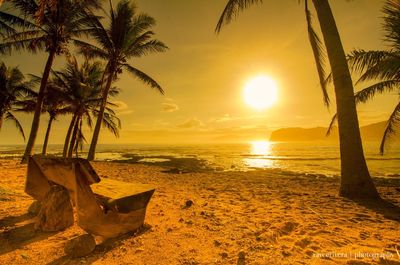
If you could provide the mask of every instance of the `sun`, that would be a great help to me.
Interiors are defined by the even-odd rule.
[[[276,82],[268,76],[261,75],[263,76],[258,76],[252,79],[247,82],[244,88],[243,93],[244,100],[246,104],[254,109],[259,110],[264,110],[274,105],[278,98],[278,90]]]

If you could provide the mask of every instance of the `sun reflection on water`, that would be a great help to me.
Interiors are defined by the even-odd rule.
[[[267,168],[272,166],[273,165],[273,161],[267,158],[271,155],[271,143],[268,141],[253,141],[249,143],[250,145],[250,154],[257,157],[251,158],[247,158],[243,159],[244,162],[247,166],[255,168]]]

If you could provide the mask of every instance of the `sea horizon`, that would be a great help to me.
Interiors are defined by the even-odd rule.
[[[96,156],[96,161],[135,163],[160,166],[179,173],[214,171],[240,171],[263,170],[282,170],[302,174],[321,175],[331,177],[340,175],[340,159],[339,146],[333,143],[325,142],[272,142],[264,140],[258,140],[245,143],[234,143],[164,144],[99,144]],[[384,155],[379,154],[379,142],[364,142],[364,149],[365,155],[372,177],[379,177],[400,178],[400,146],[394,146],[388,149]],[[0,158],[7,158],[18,159],[23,155],[24,145],[10,145],[0,145]],[[63,144],[53,144],[48,146],[48,155],[61,155]],[[86,158],[88,147],[86,144],[78,154],[82,158]],[[41,145],[36,145],[35,154],[40,154]]]

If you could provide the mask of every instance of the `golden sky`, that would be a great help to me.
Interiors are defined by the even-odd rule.
[[[99,143],[155,143],[238,142],[247,140],[268,139],[270,132],[278,128],[292,126],[300,127],[327,126],[336,108],[332,106],[330,112],[324,107],[312,54],[308,41],[303,6],[296,0],[265,0],[263,5],[255,6],[242,13],[237,20],[223,29],[219,36],[214,33],[215,25],[227,0],[137,0],[138,8],[157,19],[156,37],[166,43],[170,49],[167,53],[152,55],[130,62],[157,80],[166,91],[166,96],[161,96],[125,73],[117,85],[124,90],[114,101],[120,102],[119,114],[122,121],[121,137],[116,139],[103,129]],[[356,48],[368,49],[384,49],[381,14],[382,0],[360,0],[354,1],[336,0],[330,1],[346,51]],[[273,107],[258,112],[244,104],[242,91],[246,81],[260,74],[268,75],[278,83],[279,100]],[[386,119],[398,99],[396,95],[378,96],[375,101],[359,107],[360,124],[364,125]],[[27,52],[2,58],[8,65],[18,65],[24,73],[40,74],[46,60],[43,53],[33,56]],[[50,143],[63,143],[70,117],[59,119],[54,125]],[[12,124],[6,123],[1,132],[0,144],[23,143]],[[32,116],[19,115],[28,135]],[[47,117],[43,116],[40,136],[36,143],[42,143]],[[63,58],[57,58],[55,68],[63,66]],[[89,139],[92,133],[86,132]]]

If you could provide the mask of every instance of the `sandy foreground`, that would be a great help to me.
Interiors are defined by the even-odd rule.
[[[0,160],[0,264],[184,264],[188,265],[203,264],[237,264],[239,252],[244,251],[247,264],[400,264],[400,181],[378,179],[377,184],[380,194],[390,203],[373,205],[356,203],[337,196],[338,179],[318,176],[307,176],[273,170],[246,172],[225,172],[174,174],[162,172],[166,169],[153,166],[97,162],[93,164],[100,176],[125,181],[133,181],[153,185],[157,188],[147,210],[146,224],[140,233],[100,243],[92,254],[84,258],[72,259],[64,255],[64,244],[70,239],[85,232],[75,225],[63,232],[51,233],[35,232],[31,224],[32,220],[26,213],[32,199],[23,192],[26,168],[15,160]],[[183,207],[188,199],[194,204],[188,208]]]

